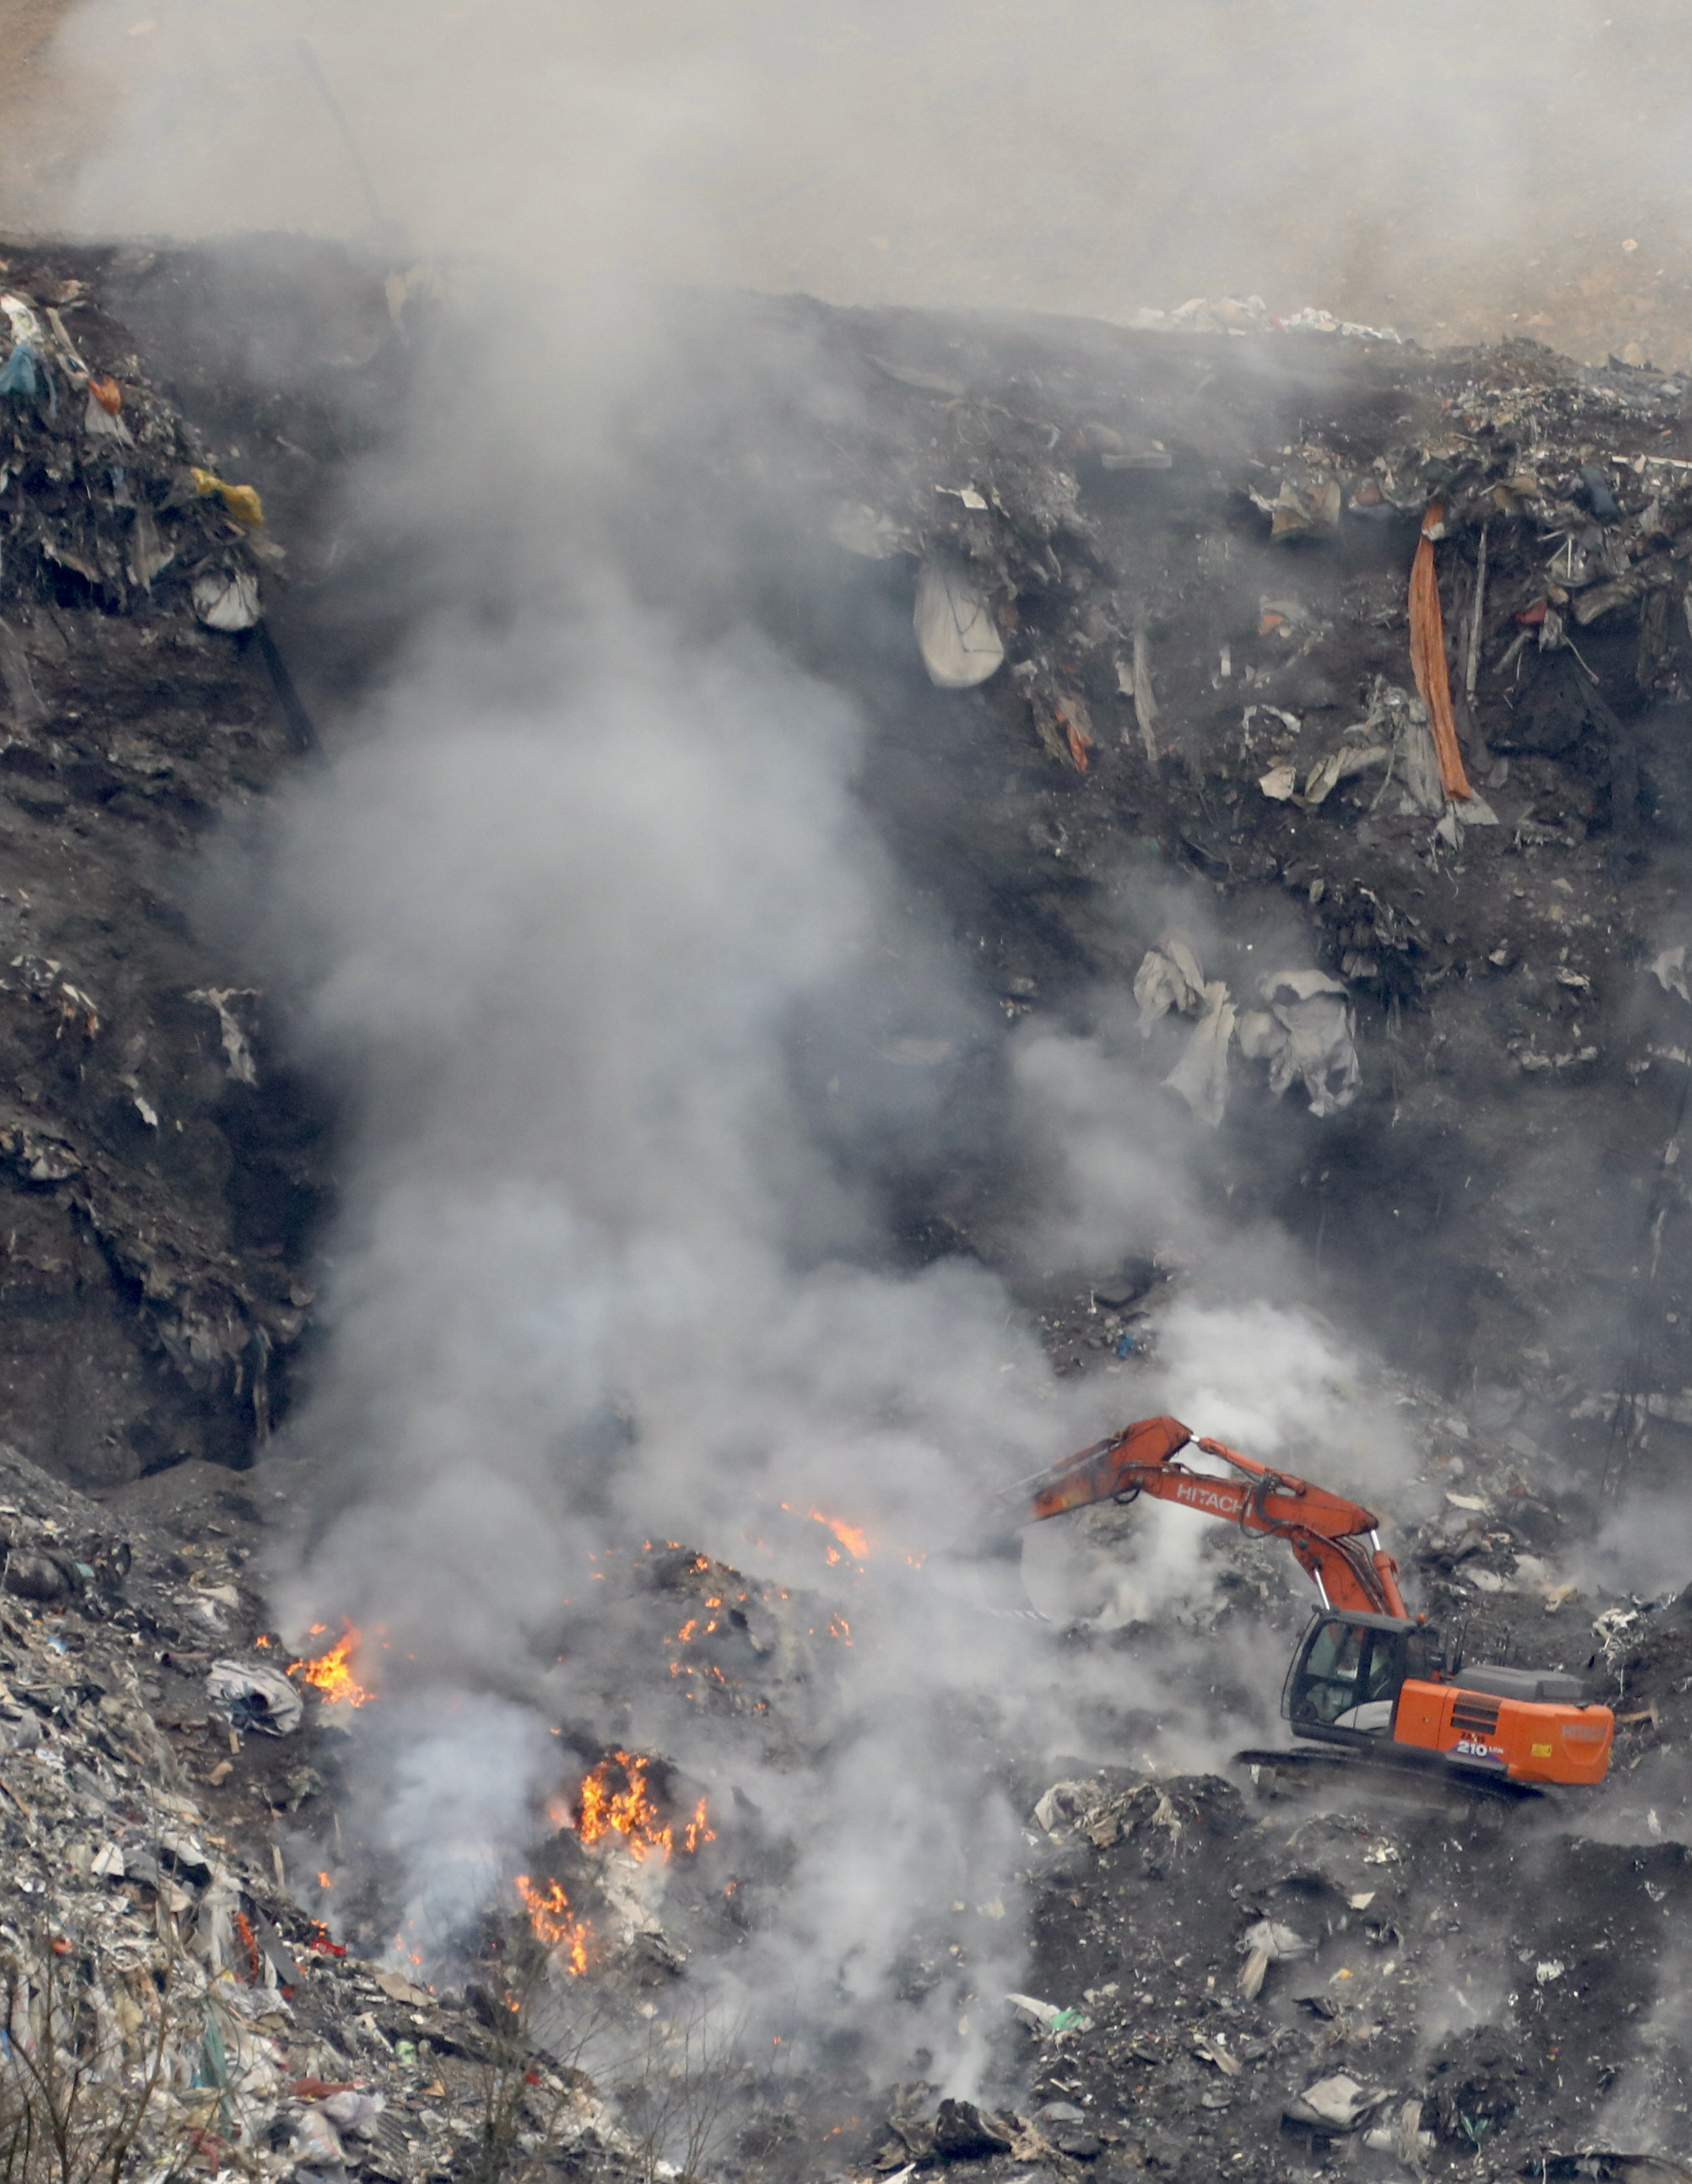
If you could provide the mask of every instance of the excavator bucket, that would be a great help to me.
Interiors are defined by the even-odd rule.
[[[1094,1445],[1011,1490],[1024,1506],[1024,1521],[1044,1518],[1110,1498],[1122,1490],[1125,1476],[1138,1468],[1164,1465],[1193,1440],[1189,1429],[1172,1417],[1162,1416],[1138,1421],[1122,1434]]]

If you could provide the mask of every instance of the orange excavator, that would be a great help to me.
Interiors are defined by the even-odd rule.
[[[1140,1420],[1011,1490],[1023,1521],[1046,1519],[1097,1502],[1131,1502],[1143,1493],[1238,1525],[1247,1533],[1283,1538],[1315,1584],[1320,1602],[1288,1669],[1281,1706],[1295,1736],[1350,1748],[1357,1756],[1399,1766],[1429,1769],[1487,1786],[1593,1786],[1606,1775],[1615,1726],[1611,1710],[1590,1701],[1579,1679],[1565,1674],[1506,1665],[1467,1667],[1447,1654],[1438,1633],[1405,1609],[1395,1559],[1380,1546],[1378,1519],[1367,1508],[1207,1439],[1197,1439],[1172,1417]],[[1233,1468],[1238,1479],[1196,1471],[1174,1460],[1188,1444]]]

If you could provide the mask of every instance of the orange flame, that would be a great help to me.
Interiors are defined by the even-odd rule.
[[[666,1862],[677,1846],[678,1824],[664,1822],[651,1797],[648,1780],[648,1760],[617,1749],[599,1762],[582,1780],[575,1812],[558,1800],[548,1809],[554,1826],[575,1828],[586,1847],[617,1835],[637,1862],[654,1857]],[[709,1823],[707,1800],[701,1797],[690,1819],[680,1825],[680,1847],[689,1854],[716,1837]]]
[[[555,1879],[543,1892],[525,1874],[515,1878],[515,1888],[529,1914],[532,1928],[536,1936],[547,1948],[564,1951],[570,1975],[578,1976],[587,1972],[591,1929],[586,1921],[574,1918],[567,1896]]]
[[[823,1525],[839,1544],[838,1548],[826,1550],[827,1559],[832,1565],[841,1559],[840,1549],[853,1560],[860,1563],[867,1559],[871,1552],[871,1544],[865,1529],[853,1525],[819,1508],[812,1507],[803,1513],[810,1520]],[[796,1513],[793,1505],[783,1502],[781,1507],[790,1513]]]
[[[323,1655],[297,1661],[289,1665],[288,1674],[298,1675],[319,1690],[326,1703],[347,1703],[355,1708],[362,1707],[374,1694],[356,1680],[350,1663],[361,1641],[361,1633],[348,1622],[341,1639]],[[312,1625],[310,1635],[322,1635],[326,1626]]]

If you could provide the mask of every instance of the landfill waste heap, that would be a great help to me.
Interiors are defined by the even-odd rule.
[[[342,1820],[351,1641],[290,1663],[253,1570],[310,1513],[314,1479],[266,1445],[292,1403],[337,1163],[333,1099],[293,1067],[195,889],[195,845],[252,812],[355,714],[426,611],[338,496],[352,465],[387,445],[451,310],[404,270],[289,239],[203,250],[0,244],[0,982],[4,1578],[0,1580],[0,1961],[14,2055],[90,2058],[81,2115],[135,2176],[654,2176],[662,2161],[739,2177],[1270,2178],[1345,2161],[1377,2177],[1684,2176],[1689,2038],[1672,1943],[1689,1892],[1684,1820],[1692,1625],[1679,1599],[1604,1593],[1576,1557],[1613,1491],[1672,1484],[1692,1425],[1692,1262],[1678,1150],[1692,1055],[1682,858],[1692,686],[1692,448],[1686,384],[1644,366],[1580,367],[1530,344],[1429,355],[1373,332],[1226,304],[1137,327],[690,298],[686,384],[640,391],[626,515],[644,581],[709,627],[745,621],[857,701],[871,728],[860,793],[911,892],[979,968],[973,1015],[883,1025],[888,1066],[941,1072],[986,1150],[887,1178],[910,1264],[966,1251],[999,1270],[1060,1374],[1116,1374],[1126,1422],[1184,1272],[1177,1255],[1108,1266],[1027,1266],[1010,1256],[1028,1173],[999,1126],[1005,1045],[1023,1024],[1127,1026],[1122,1061],[1183,1122],[1206,1202],[1304,1244],[1322,1308],[1382,1356],[1377,1382],[1418,1454],[1394,1543],[1430,1613],[1587,1681],[1618,1717],[1611,1777],[1580,1802],[1420,1802],[1369,1779],[1260,1764],[1224,1777],[1157,1761],[1155,1719],[1100,1722],[1100,1747],[1151,1754],[1143,1767],[1033,1752],[994,1760],[1025,1815],[1027,1970],[1014,1993],[974,1992],[977,1907],[914,1934],[906,1986],[994,2023],[993,2086],[948,2086],[917,2053],[897,2084],[753,2071],[724,2110],[654,2109],[531,1992],[597,1993],[623,2062],[644,2036],[689,2100],[699,2079],[664,2048],[699,1969],[781,1892],[782,1847],[749,1840],[728,1783],[679,1784],[659,1752],[587,1755],[574,1818],[451,1979],[425,1971]],[[1172,1692],[1228,1685],[1226,1650],[1297,1630],[1296,1579],[1229,1534],[1199,1627],[1077,1626],[1065,1643],[1157,1662]],[[687,1548],[644,1566],[657,1656],[680,1596],[723,1599],[771,1635],[714,1703],[759,1708],[801,1765],[813,1671],[788,1598]],[[688,1949],[589,1838],[598,1786],[616,1858],[664,1842]]]

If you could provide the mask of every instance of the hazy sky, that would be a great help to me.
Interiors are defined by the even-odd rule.
[[[32,214],[110,231],[283,226],[345,232],[369,217],[359,173],[299,48],[306,41],[342,106],[382,207],[423,248],[495,250],[538,276],[607,265],[871,301],[1011,303],[1116,316],[1197,293],[1258,289],[1277,309],[1309,302],[1425,331],[1494,330],[1533,319],[1665,340],[1684,320],[1677,236],[1689,189],[1683,131],[1692,53],[1664,0],[1617,13],[1613,0],[1433,0],[1411,9],[1377,0],[1191,0],[1179,9],[1115,0],[1050,0],[1038,8],[954,0],[699,0],[539,6],[535,1],[86,0],[66,18],[51,131],[37,135]]]

